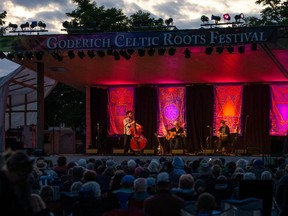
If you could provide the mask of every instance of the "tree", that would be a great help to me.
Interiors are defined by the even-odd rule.
[[[267,25],[271,25],[288,24],[288,1],[282,2],[284,1],[278,0],[258,0],[254,3],[260,5],[261,5],[265,8],[260,12],[261,18],[256,18],[258,17],[253,16],[246,18],[246,21],[249,25],[254,26]]]
[[[2,34],[5,33],[6,28],[3,27],[3,26],[5,23],[4,19],[6,18],[7,12],[5,11],[2,13],[0,13],[0,35],[4,35]]]

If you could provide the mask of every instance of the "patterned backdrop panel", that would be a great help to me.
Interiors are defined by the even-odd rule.
[[[214,131],[214,135],[216,135],[217,131],[220,127],[220,122],[222,119],[226,121],[226,124],[230,127],[231,133],[237,133],[237,129],[239,134],[241,134],[242,122],[241,123],[242,107],[242,102],[243,86],[241,85],[215,85],[214,88],[215,95],[214,110],[214,121],[213,125]]]
[[[110,136],[117,135],[121,135],[124,133],[123,124],[123,120],[126,116],[126,111],[131,110],[134,112],[133,110],[134,106],[134,94],[135,90],[134,87],[111,87],[113,88],[109,88],[108,95],[108,106],[109,122],[108,133]]]
[[[165,135],[166,131],[173,127],[173,123],[177,120],[180,124],[180,125],[184,127],[186,121],[185,120],[185,87],[159,87],[158,90],[158,99],[159,97],[158,106],[158,134],[161,136]]]
[[[271,97],[270,116],[270,120],[271,124],[270,129],[270,135],[274,135],[281,136],[286,135],[286,134],[288,130],[288,85],[270,85],[271,93]]]

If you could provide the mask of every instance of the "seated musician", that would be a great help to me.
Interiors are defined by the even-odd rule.
[[[220,127],[218,131],[217,130],[218,143],[219,141],[218,150],[217,148],[218,152],[220,148],[222,148],[222,152],[225,152],[225,148],[229,142],[230,140],[230,129],[226,124],[225,120],[221,120],[220,123]]]
[[[178,121],[176,121],[173,123],[174,127],[167,131],[166,139],[169,140],[170,151],[171,153],[172,149],[179,149],[184,144],[184,140],[186,136],[186,133],[183,127],[181,127]]]

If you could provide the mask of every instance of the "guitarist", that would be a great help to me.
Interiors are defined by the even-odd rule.
[[[230,140],[230,129],[226,124],[225,120],[221,120],[220,123],[220,127],[217,133],[217,136],[219,140],[218,141],[218,152],[220,147],[221,148],[222,146],[222,151],[224,154],[225,150],[225,145],[226,147]]]
[[[167,131],[166,139],[169,140],[170,152],[171,154],[172,149],[179,149],[184,143],[184,138],[186,137],[186,133],[183,127],[181,127],[178,121],[176,121],[173,123],[174,127]]]

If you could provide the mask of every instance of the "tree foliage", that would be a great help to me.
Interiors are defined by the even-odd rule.
[[[258,18],[254,16],[246,18],[246,22],[250,25],[254,26],[269,25],[275,25],[288,24],[288,1],[274,0],[258,0],[254,3],[263,6],[263,10],[261,10],[260,14],[261,18]]]
[[[4,35],[2,34],[4,33],[6,28],[3,27],[3,26],[5,23],[4,19],[6,18],[7,14],[7,12],[5,11],[1,13],[0,14],[0,35]]]

